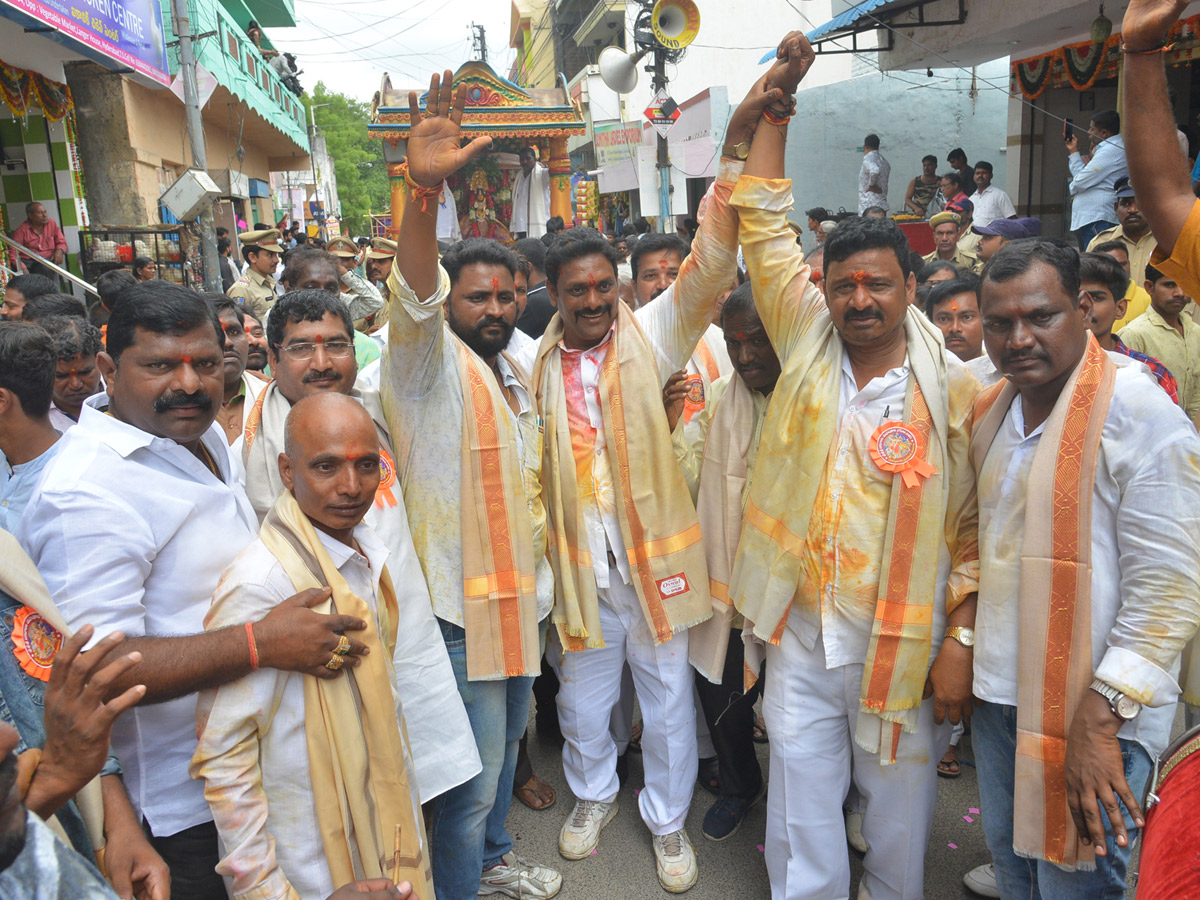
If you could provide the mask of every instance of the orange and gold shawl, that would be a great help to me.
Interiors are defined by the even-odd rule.
[[[698,520],[683,474],[677,464],[662,405],[662,386],[653,348],[628,306],[620,302],[612,342],[601,368],[600,393],[607,449],[613,467],[615,504],[633,582],[651,633],[659,643],[711,616],[707,570]],[[541,343],[533,377],[539,407],[548,421],[543,474],[551,536],[549,542],[550,559],[557,575],[553,619],[566,650],[604,647],[598,612],[598,596],[585,518],[586,503],[596,503],[589,469],[577,462],[567,401],[563,357],[558,347],[564,330],[558,314],[551,321]]]
[[[1090,335],[1086,350],[1046,422],[1032,462],[1028,484],[1020,567],[1017,736],[1014,806],[1014,850],[1019,856],[1047,860],[1068,869],[1095,867],[1093,848],[1081,844],[1067,805],[1065,774],[1066,736],[1076,709],[1093,676],[1090,596],[1092,499],[1102,431],[1112,396],[1116,366]],[[977,399],[971,447],[972,462],[977,474],[1018,390],[1006,380],[991,387]]]

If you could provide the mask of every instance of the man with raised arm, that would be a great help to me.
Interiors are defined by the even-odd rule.
[[[785,218],[792,205],[791,183],[783,178],[788,109],[769,108],[731,200],[739,215],[739,236],[762,322],[783,366],[766,417],[729,586],[731,600],[760,640],[768,643],[764,714],[772,737],[766,859],[774,899],[848,896],[850,872],[841,808],[852,778],[868,803],[861,831],[868,844],[861,892],[875,899],[918,900],[924,896],[923,873],[936,796],[936,764],[949,741],[949,724],[970,715],[971,631],[960,626],[974,606],[977,568],[972,522],[961,521],[974,481],[966,458],[971,407],[979,384],[945,349],[938,330],[912,305],[916,288],[907,241],[892,221],[867,218],[844,221],[825,242],[824,298],[815,287]],[[792,34],[780,45],[786,76],[781,86],[793,90],[815,58],[804,35]]]
[[[409,198],[388,280],[390,303],[387,352],[382,361],[381,393],[414,542],[484,769],[475,777],[438,798],[430,815],[434,887],[439,900],[472,900],[479,893],[501,892],[530,900],[552,897],[562,887],[559,873],[516,855],[505,822],[511,800],[519,740],[527,724],[532,684],[541,667],[542,623],[551,610],[553,576],[546,558],[546,527],[540,487],[541,431],[526,373],[504,352],[516,319],[514,280],[517,257],[494,240],[467,241],[440,266],[436,238],[437,199],[444,179],[490,145],[486,137],[460,148],[460,125],[465,93],[451,100],[451,72],[433,76],[423,119],[415,93],[409,93],[411,122],[406,179]]]
[[[588,857],[617,810],[617,749],[609,730],[610,713],[618,698],[623,666],[629,664],[642,711],[645,784],[637,803],[650,831],[659,881],[667,891],[685,892],[699,876],[694,852],[684,827],[697,772],[696,722],[686,629],[711,616],[708,576],[697,516],[675,458],[661,393],[670,375],[684,366],[707,328],[736,265],[736,219],[728,205],[729,193],[763,106],[779,93],[763,77],[732,117],[716,182],[701,205],[702,225],[677,278],[663,293],[634,312],[618,299],[617,253],[603,236],[589,229],[573,228],[558,237],[546,257],[547,288],[558,310],[537,347],[529,347],[520,358],[532,366],[538,407],[546,421],[543,481],[551,530],[550,554],[557,573],[554,621],[559,646],[550,651],[562,684],[558,699],[566,778],[578,800],[560,832],[559,852],[569,860]]]

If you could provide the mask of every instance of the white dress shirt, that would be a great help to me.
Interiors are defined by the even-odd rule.
[[[216,422],[203,436],[203,445],[222,476],[219,480],[196,456],[175,441],[155,436],[97,410],[105,394],[86,401],[78,425],[60,440],[61,449],[43,474],[36,500],[28,506],[15,536],[38,567],[58,607],[72,630],[90,623],[96,628],[91,645],[116,629],[130,636],[174,636],[200,633],[220,574],[257,533],[257,521],[242,486],[232,480],[226,437]],[[168,836],[212,819],[200,785],[188,778],[188,763],[196,745],[194,696],[135,707],[118,718],[112,732],[112,745],[123,766],[125,782],[132,801],[157,836]]]
[[[1120,737],[1139,741],[1153,757],[1163,750],[1168,740],[1178,696],[1179,651],[1200,620],[1200,436],[1140,363],[1110,353],[1118,367],[1113,396],[1103,428],[1092,501],[1091,548],[1091,633],[1094,675],[1146,704],[1137,718],[1121,727]],[[1028,477],[1044,426],[1026,436],[1022,402],[1017,395],[985,459],[978,482],[980,563],[981,567],[974,658],[974,694],[985,701],[1015,706],[1017,702],[1020,603],[1019,585]]]
[[[1113,183],[1119,178],[1128,175],[1128,170],[1123,135],[1117,134],[1100,142],[1094,149],[1091,159],[1085,165],[1078,151],[1069,155],[1069,166],[1071,177],[1069,192],[1072,196],[1071,231],[1076,230],[1095,222],[1114,222],[1116,197]]]
[[[60,449],[62,442],[61,438],[38,456],[26,463],[10,466],[4,454],[0,451],[0,528],[14,534],[24,511],[28,505],[44,470]]]
[[[331,880],[317,816],[305,733],[306,711],[303,674],[264,668],[200,696],[201,708],[211,705],[204,733],[203,763],[197,768],[219,832],[224,855],[216,870],[232,880],[233,898],[287,898],[289,885],[304,900],[324,900],[338,887]],[[237,620],[256,621],[296,591],[279,560],[256,538],[237,558],[223,576],[216,592],[218,599],[234,596],[229,612]],[[358,550],[318,531],[318,538],[352,592],[365,600],[374,615],[374,627],[379,630],[377,600],[380,574],[388,558],[388,550],[368,526],[360,525],[353,532]]]
[[[866,209],[872,206],[879,206],[886,212],[889,208],[887,196],[890,173],[890,164],[877,149],[864,154],[859,177],[858,212],[861,216]],[[880,190],[871,190],[868,186],[873,182],[880,186]]]
[[[972,221],[974,225],[982,227],[988,225],[995,218],[1008,218],[1016,215],[1016,210],[1011,199],[1007,193],[993,184],[989,184],[987,188],[982,191],[977,190],[969,198],[973,205]]]

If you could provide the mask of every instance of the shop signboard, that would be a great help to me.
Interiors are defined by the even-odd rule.
[[[171,83],[166,51],[160,0],[0,0],[0,4],[23,14],[18,20],[33,19],[56,31],[78,47],[83,54],[93,58],[101,56],[119,64],[116,68],[128,68],[152,81],[165,86]]]
[[[595,124],[593,128],[593,139],[597,166],[602,167],[637,158],[637,148],[642,142],[642,127],[641,123],[617,122],[608,124]]]

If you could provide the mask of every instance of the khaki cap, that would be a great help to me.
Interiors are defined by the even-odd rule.
[[[942,224],[951,223],[961,227],[963,217],[958,213],[947,211],[943,211],[936,214],[929,219],[930,228],[936,228]]]
[[[370,248],[366,254],[366,258],[377,259],[389,259],[394,257],[397,251],[397,243],[388,239],[376,237],[371,240]]]
[[[282,254],[284,249],[280,242],[282,236],[278,229],[264,229],[264,230],[245,232],[238,235],[239,240],[244,247],[255,247],[259,249]]]
[[[338,236],[329,240],[326,245],[326,250],[330,253],[336,256],[346,258],[357,258],[358,254],[358,249],[352,240],[343,236]]]

